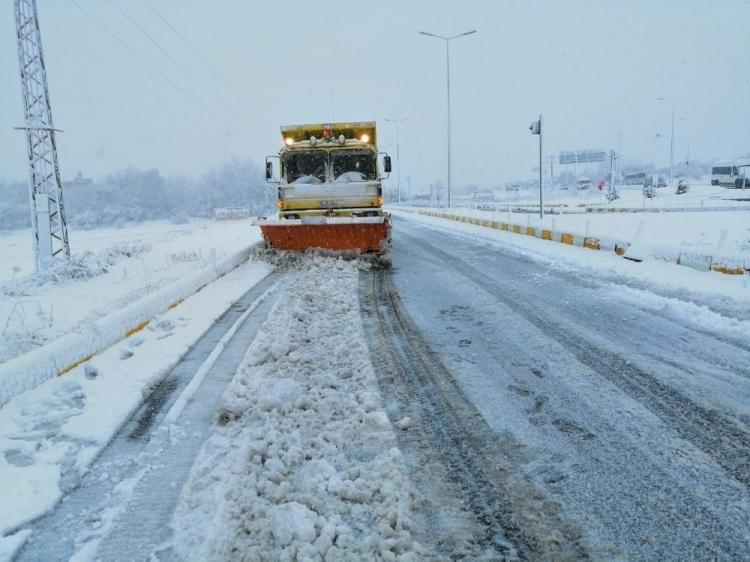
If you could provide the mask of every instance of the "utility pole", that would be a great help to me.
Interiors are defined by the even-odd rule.
[[[400,119],[390,119],[384,118],[384,121],[388,122],[395,123],[396,127],[397,145],[396,153],[397,167],[397,202],[399,206],[401,204],[400,175],[400,136],[399,127],[400,123],[411,118],[409,117],[404,117]]]
[[[43,271],[53,266],[56,259],[69,260],[70,253],[64,209],[62,188],[51,109],[39,27],[36,0],[15,0],[15,15],[20,74],[24,106],[25,126],[18,129],[25,130],[29,162],[30,200],[36,272]]]
[[[476,33],[476,30],[472,30],[463,33],[448,37],[443,36],[436,34],[422,31],[418,32],[422,35],[429,36],[444,40],[446,44],[446,83],[447,87],[446,91],[447,95],[446,103],[447,107],[447,187],[448,191],[447,196],[447,202],[448,208],[451,208],[452,179],[451,146],[451,114],[450,91],[450,54],[449,45],[451,40],[467,36]]]

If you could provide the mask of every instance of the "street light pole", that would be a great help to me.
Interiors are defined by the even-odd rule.
[[[397,204],[400,205],[401,203],[400,178],[400,136],[399,127],[400,123],[409,119],[411,117],[404,117],[400,119],[390,119],[384,118],[384,121],[394,123],[396,124],[397,142],[396,156],[397,164]]]
[[[451,140],[452,136],[451,123],[450,81],[450,52],[449,48],[450,44],[450,40],[445,40],[446,50],[446,89],[447,95],[446,99],[447,115],[447,186],[448,192],[447,196],[448,208],[452,208],[452,159]]]
[[[690,162],[690,153],[691,151],[689,142],[686,139],[682,138],[675,137],[674,136],[673,141],[681,141],[685,143],[687,151],[686,160],[686,166],[688,170],[688,174],[689,174]],[[657,133],[655,138],[663,138],[663,135]]]
[[[671,102],[672,106],[671,125],[670,148],[670,186],[673,181],[673,165],[674,131],[675,109],[675,103],[673,99],[669,99],[660,97],[657,101],[667,101]]]
[[[542,221],[544,212],[543,209],[543,191],[542,164],[543,160],[542,143],[543,128],[542,121],[542,114],[540,114],[538,121],[533,121],[529,128],[532,134],[539,135],[539,191],[540,221]]]
[[[448,208],[451,208],[452,180],[452,166],[451,157],[452,153],[451,146],[451,115],[450,92],[450,52],[449,45],[451,40],[467,36],[476,33],[476,30],[472,30],[463,33],[448,37],[424,31],[418,32],[422,35],[433,37],[444,40],[446,44],[446,84],[447,126],[447,181],[448,195],[447,193]]]

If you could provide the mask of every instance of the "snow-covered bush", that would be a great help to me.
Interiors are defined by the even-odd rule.
[[[139,240],[116,244],[96,253],[89,251],[85,251],[71,256],[70,260],[56,262],[52,268],[46,271],[20,278],[16,278],[0,283],[0,294],[12,297],[26,296],[32,293],[34,289],[46,284],[58,284],[71,280],[89,279],[106,273],[110,267],[122,259],[137,257],[150,250],[150,246]]]

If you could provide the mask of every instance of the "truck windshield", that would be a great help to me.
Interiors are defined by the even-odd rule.
[[[341,181],[356,181],[375,180],[377,177],[376,162],[376,157],[373,152],[366,150],[340,150],[331,152],[332,164],[334,179]]]
[[[283,162],[285,167],[286,179],[288,183],[322,183],[326,180],[325,165],[328,157],[324,151],[297,151],[286,153]]]

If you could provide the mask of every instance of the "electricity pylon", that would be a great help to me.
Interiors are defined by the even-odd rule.
[[[36,0],[15,0],[15,13],[20,73],[25,115],[25,127],[19,128],[25,131],[26,135],[29,162],[31,211],[36,267],[37,272],[47,269],[59,259],[68,260],[70,253],[64,209],[62,186],[60,175],[48,89],[37,11]]]

